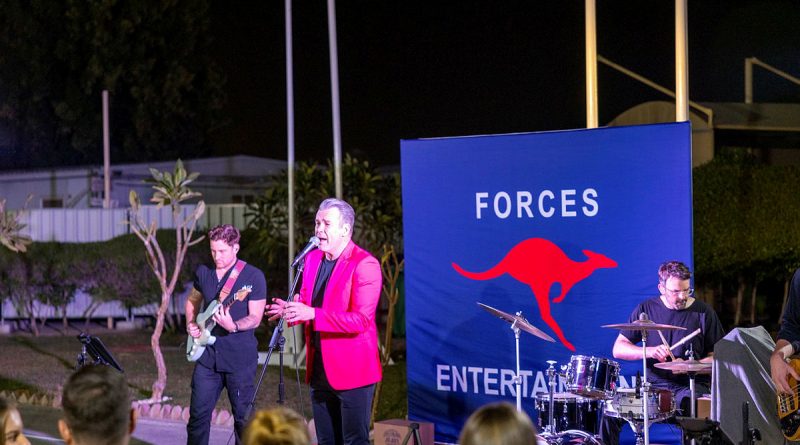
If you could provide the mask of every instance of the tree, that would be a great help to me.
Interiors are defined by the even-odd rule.
[[[7,213],[5,210],[6,199],[0,199],[0,243],[13,253],[25,252],[28,246],[32,241],[30,237],[20,232],[27,226],[19,221],[21,213]],[[16,276],[13,272],[13,268],[9,267],[0,267],[0,293],[3,297],[10,296],[15,304],[14,293],[18,291],[12,284],[12,276]],[[17,265],[21,262],[15,254],[14,257],[7,256],[10,263]],[[3,298],[0,298],[0,323],[4,323],[4,319],[2,311]],[[35,325],[35,318],[31,317],[32,323],[34,333],[38,334]]]
[[[18,167],[51,165],[55,163],[87,163],[101,161],[101,90],[108,89],[111,97],[112,157],[118,161],[173,159],[182,155],[202,155],[207,134],[219,125],[224,96],[222,91],[223,77],[209,55],[209,0],[178,0],[147,2],[65,0],[58,2],[35,0],[3,0],[0,5],[0,120],[13,133],[17,151],[26,155],[13,157]]]
[[[384,334],[384,339],[380,353],[381,366],[384,368],[389,364],[391,358],[392,344],[392,330],[395,313],[395,308],[399,298],[399,283],[404,266],[404,260],[399,259],[393,247],[389,245],[384,245],[380,261],[383,279],[382,294],[386,299],[388,304],[388,309],[386,327]],[[374,421],[380,402],[382,384],[382,380],[377,382],[374,393],[371,411],[371,417]]]
[[[352,205],[356,214],[354,241],[377,256],[384,245],[392,246],[395,252],[402,257],[402,213],[400,195],[400,181],[398,173],[380,174],[366,161],[360,161],[346,154],[342,167],[344,199]],[[267,259],[269,276],[288,276],[288,173],[284,170],[271,177],[271,186],[248,207],[247,215],[252,218],[249,226],[257,231],[256,243],[260,256]],[[301,162],[295,166],[295,245],[304,246],[314,226],[314,218],[320,202],[334,195],[335,185],[331,163],[326,167],[311,163]]]
[[[141,204],[135,191],[131,190],[130,195],[131,210],[129,223],[134,234],[141,240],[144,245],[149,266],[157,278],[161,292],[161,299],[156,316],[156,323],[151,339],[151,345],[158,371],[157,378],[152,387],[151,402],[161,402],[167,381],[167,371],[159,343],[170,301],[179,279],[183,262],[189,247],[202,241],[203,236],[192,239],[197,222],[204,212],[206,204],[201,200],[197,203],[192,214],[181,220],[181,203],[200,196],[200,193],[191,191],[188,185],[198,177],[198,173],[187,174],[182,162],[178,160],[172,174],[150,168],[152,178],[148,181],[153,183],[154,194],[150,201],[156,204],[158,208],[170,205],[175,229],[175,256],[172,265],[167,259],[156,236],[157,228],[155,221],[148,224],[141,214]]]
[[[741,325],[746,318],[745,299],[749,292],[749,324],[757,323],[757,308],[770,302],[758,296],[761,282],[784,282],[783,303],[787,298],[789,282],[795,269],[800,265],[800,207],[796,192],[800,184],[800,170],[795,166],[768,165],[758,162],[745,150],[737,150],[731,153],[723,153],[711,162],[695,169],[693,173],[694,183],[694,239],[697,288],[709,291],[716,288],[726,301],[725,294],[735,288],[735,298],[728,298],[734,308],[733,325]]]
[[[36,301],[36,287],[33,282],[33,272],[34,266],[30,258],[27,254],[19,255],[4,251],[0,258],[4,257],[3,266],[0,270],[0,291],[4,297],[8,297],[17,313],[21,317],[27,317],[30,328],[34,336],[39,336],[39,329],[37,324]]]
[[[0,199],[0,244],[14,252],[25,252],[28,245],[33,241],[30,237],[20,232],[27,226],[19,221],[21,213],[7,213],[5,210],[6,199]]]
[[[31,251],[33,266],[31,276],[38,300],[46,305],[54,307],[61,311],[62,324],[64,328],[68,328],[67,307],[74,299],[76,291],[80,288],[82,277],[76,271],[83,269],[85,260],[78,249],[73,249],[62,243],[36,243]]]

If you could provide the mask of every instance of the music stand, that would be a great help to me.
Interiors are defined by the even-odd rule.
[[[82,348],[81,352],[78,356],[76,369],[80,369],[87,364],[87,354],[94,361],[89,364],[110,366],[122,373],[124,373],[122,368],[98,337],[81,332],[77,337],[82,344]]]

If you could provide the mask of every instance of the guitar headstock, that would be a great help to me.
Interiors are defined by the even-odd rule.
[[[234,296],[234,300],[237,301],[243,301],[252,290],[252,285],[245,285],[236,292]]]

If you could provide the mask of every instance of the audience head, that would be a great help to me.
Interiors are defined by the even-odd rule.
[[[290,409],[281,407],[258,411],[245,430],[243,444],[248,445],[309,445],[310,439],[305,419],[296,412]]]
[[[487,404],[480,408],[469,417],[461,432],[459,440],[459,445],[537,445],[536,431],[529,417],[523,412],[516,410],[514,406],[506,402]]]
[[[62,398],[64,417],[59,422],[59,430],[62,437],[68,445],[127,445],[135,425],[135,412],[131,407],[131,402],[126,381],[123,375],[111,367],[92,365],[82,368],[71,375],[64,386]]]
[[[16,407],[15,403],[9,400],[0,397],[0,430],[3,433],[0,437],[0,445],[30,445],[30,443],[23,433],[23,423],[19,412]]]

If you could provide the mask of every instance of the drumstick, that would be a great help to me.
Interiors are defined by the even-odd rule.
[[[672,350],[677,347],[688,341],[701,332],[701,328],[697,328],[697,329],[687,336],[683,338],[669,348],[671,350]]]
[[[658,331],[657,331],[663,343],[668,349],[668,353],[672,360],[675,361],[675,357],[672,352],[671,348],[670,348],[668,343],[663,334],[659,329]]]

